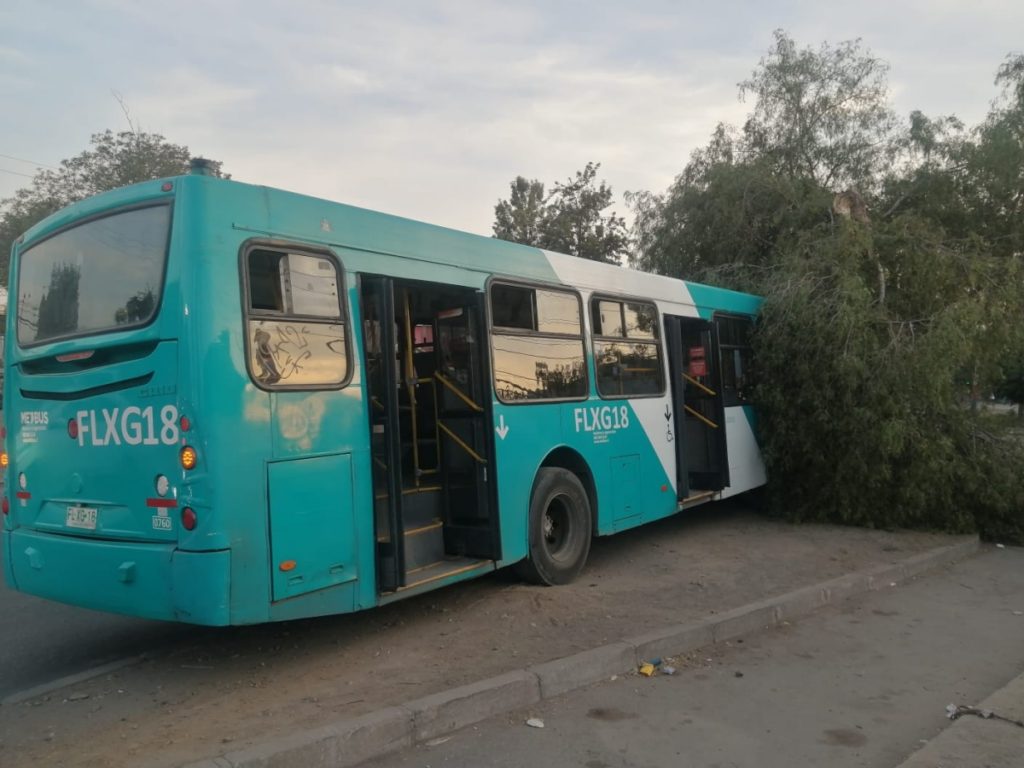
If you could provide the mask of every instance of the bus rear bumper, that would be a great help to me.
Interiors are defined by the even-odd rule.
[[[227,625],[230,621],[229,586],[231,553],[227,550],[208,552],[187,552],[178,550],[174,544],[155,544],[103,541],[14,529],[3,532],[5,575],[10,585],[21,592],[82,607],[146,618],[210,625]]]

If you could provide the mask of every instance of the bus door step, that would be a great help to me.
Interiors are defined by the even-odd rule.
[[[398,589],[398,593],[413,589],[450,577],[476,570],[488,570],[493,568],[493,561],[461,557],[446,557],[445,559],[407,573],[407,585]]]
[[[693,491],[685,498],[680,500],[678,506],[679,510],[696,505],[705,501],[710,501],[719,492],[710,490]]]
[[[407,573],[441,561],[445,554],[444,550],[443,525],[441,519],[436,519],[428,524],[404,530],[404,539],[405,565]]]

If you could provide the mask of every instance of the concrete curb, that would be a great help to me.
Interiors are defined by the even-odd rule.
[[[411,701],[405,704],[308,731],[299,732],[262,744],[183,766],[187,768],[274,768],[299,765],[309,768],[345,768],[401,748],[462,728],[497,714],[513,711],[614,676],[631,672],[644,660],[681,654],[795,620],[823,607],[867,592],[895,586],[925,572],[973,555],[981,548],[977,537],[922,553],[895,564],[879,566],[733,609],[700,621],[670,627]]]
[[[939,766],[956,766],[960,768],[986,768],[1019,764],[1024,750],[1024,728],[994,719],[983,719],[972,716],[961,716],[904,761],[897,768],[935,768]],[[981,709],[990,711],[1015,720],[1024,719],[1024,675],[1020,675],[976,706]]]

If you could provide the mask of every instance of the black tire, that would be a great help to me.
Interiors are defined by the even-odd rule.
[[[548,586],[566,584],[574,580],[583,568],[589,553],[592,533],[591,509],[588,497],[580,480],[571,472],[565,469],[544,467],[539,470],[532,492],[529,513],[529,556],[516,567],[520,576],[529,581]]]

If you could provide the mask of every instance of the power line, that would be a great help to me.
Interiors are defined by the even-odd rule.
[[[35,177],[31,174],[27,174],[3,168],[0,168],[0,172],[23,177],[31,179]]]
[[[60,170],[57,167],[23,158],[0,153],[0,157],[25,163],[34,166],[48,168],[54,170]]]

